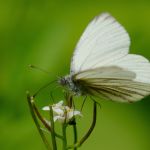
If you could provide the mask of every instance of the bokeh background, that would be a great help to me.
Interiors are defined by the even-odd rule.
[[[150,0],[141,0],[143,1],[133,0],[120,1],[114,0],[109,1],[107,0],[81,0],[59,0],[51,1],[53,0],[1,0],[0,3],[0,59],[0,150],[44,150],[45,148],[42,142],[34,124],[31,118],[26,99],[26,89],[33,93],[40,87],[46,83],[57,78],[57,76],[62,76],[68,73],[69,71],[70,60],[75,46],[81,34],[88,23],[92,18],[102,12],[107,11],[111,13],[126,28],[130,35],[132,43],[131,48],[131,52],[141,54],[150,59]],[[121,104],[108,101],[100,101],[102,108],[98,110],[98,118],[97,125],[93,133],[85,144],[81,148],[81,150],[150,150],[150,96],[141,101],[133,104]],[[79,120],[78,128],[80,137],[89,127],[91,118],[91,109],[92,105],[91,101],[87,100],[83,112],[84,116],[83,119]],[[40,108],[46,104],[50,103],[50,99],[48,95],[50,91],[54,91],[54,96],[57,100],[62,99],[61,89],[59,89],[51,86],[39,96],[37,102]],[[29,69],[27,64],[33,64],[52,72],[48,75],[39,71]],[[77,105],[81,105],[82,99],[77,99]]]

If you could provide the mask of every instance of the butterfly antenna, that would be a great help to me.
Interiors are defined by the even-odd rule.
[[[36,66],[31,64],[29,64],[28,67],[34,69],[38,70],[45,73],[49,75],[53,73],[46,70]]]
[[[52,91],[50,93],[51,100],[52,98],[53,104],[55,102]]]
[[[34,97],[40,92],[47,87],[52,84],[56,82],[58,80],[54,80],[50,82],[41,87],[38,91],[37,89],[37,93],[36,91],[35,94],[32,96]]]

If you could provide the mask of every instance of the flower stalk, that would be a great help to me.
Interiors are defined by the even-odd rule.
[[[27,92],[27,99],[30,111],[32,118],[33,119],[36,126],[38,130],[44,144],[47,149],[48,150],[52,150],[43,132],[41,129],[40,125],[38,121],[35,113],[33,107],[33,98],[34,97],[30,96],[29,92]]]
[[[58,103],[43,107],[44,112],[45,111],[49,111],[49,115],[50,115],[49,119],[45,119],[41,114],[36,105],[34,101],[35,96],[30,96],[28,92],[27,97],[28,103],[32,117],[40,134],[43,141],[47,149],[48,150],[56,150],[58,149],[57,140],[56,138],[58,138],[62,140],[62,150],[66,150],[70,149],[77,150],[89,137],[94,129],[95,125],[96,125],[97,109],[97,104],[94,100],[93,107],[93,120],[89,129],[85,134],[80,140],[78,140],[78,136],[76,120],[76,116],[82,116],[80,111],[76,110],[75,107],[73,97],[72,95],[68,93],[65,95],[66,105],[63,104],[63,101],[58,102]],[[67,127],[69,126],[71,125],[73,129],[73,133],[74,139],[73,144],[69,146],[68,144],[67,137]],[[42,124],[48,131],[51,135],[52,145],[52,149],[46,137],[44,132],[45,130],[41,128],[41,125],[39,124],[39,120]],[[55,128],[55,122],[58,122],[62,124],[62,135],[56,133]]]
[[[67,126],[66,123],[63,123],[62,126],[63,140],[63,146],[62,150],[67,150],[67,139],[66,130]]]
[[[53,117],[53,113],[52,106],[48,106],[50,107],[50,115],[51,129],[51,136],[52,140],[53,150],[57,150],[56,136],[55,138],[56,135],[55,134],[55,129]]]
[[[73,131],[74,135],[74,144],[78,143],[77,142],[78,136],[77,137],[77,132],[76,121],[74,117]],[[77,150],[77,147],[74,147],[74,150]]]
[[[88,138],[91,134],[94,129],[94,128],[96,124],[97,110],[97,104],[94,100],[93,109],[93,120],[91,125],[89,129],[86,133],[81,139],[81,140],[73,145],[67,147],[69,148],[66,149],[70,149],[75,148],[73,149],[80,147]]]
[[[74,140],[74,144],[78,143],[77,142],[78,136],[77,138],[77,133],[76,120],[74,117],[73,120],[69,123],[72,125],[73,129]],[[74,108],[73,101],[73,96],[70,94],[66,94],[66,98],[68,106],[71,107],[73,106]],[[77,147],[72,148],[75,150],[77,150]]]

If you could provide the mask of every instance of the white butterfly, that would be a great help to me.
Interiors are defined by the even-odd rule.
[[[86,95],[97,96],[104,99],[121,102],[134,102],[140,100],[144,97],[150,94],[150,64],[148,60],[142,56],[133,54],[128,54],[129,50],[130,43],[130,39],[128,34],[124,28],[110,15],[108,13],[104,13],[99,16],[95,17],[89,24],[85,30],[78,43],[75,49],[71,64],[71,69],[70,74],[60,79],[59,82],[62,85],[66,87],[76,95]]]

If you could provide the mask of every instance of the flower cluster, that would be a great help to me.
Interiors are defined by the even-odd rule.
[[[82,116],[81,112],[77,110],[76,110],[73,108],[71,108],[67,106],[63,105],[63,101],[59,101],[58,103],[52,105],[53,115],[54,115],[53,118],[54,122],[58,121],[62,123],[71,121],[72,120],[74,116]],[[46,106],[42,108],[44,109],[42,110],[46,111],[50,111],[50,107],[48,106]]]
[[[97,104],[94,100],[93,103],[93,119],[91,125],[87,131],[80,140],[79,138],[78,140],[77,131],[77,121],[75,117],[78,116],[82,116],[81,112],[75,109],[73,98],[73,96],[69,94],[67,95],[66,93],[66,104],[71,104],[69,105],[64,105],[64,103],[63,101],[59,101],[58,103],[51,105],[46,106],[42,108],[45,111],[49,111],[49,119],[48,119],[41,114],[38,108],[35,103],[35,98],[36,94],[35,94],[32,96],[31,96],[28,91],[27,96],[27,98],[31,114],[32,117],[38,130],[43,141],[47,149],[47,150],[51,150],[52,149],[50,143],[49,143],[45,134],[45,132],[46,132],[51,135],[51,141],[53,149],[53,150],[57,150],[57,141],[58,137],[61,141],[62,139],[62,148],[63,150],[70,149],[76,149],[82,145],[88,138],[91,134],[94,128],[96,123],[97,111]],[[70,125],[73,129],[74,141],[73,139],[72,145],[68,145],[67,138],[67,129]],[[57,128],[55,128],[55,123],[53,123],[57,121],[60,122],[62,127],[62,131],[60,134],[57,130]],[[74,106],[74,107],[70,107],[70,105],[73,106]]]

